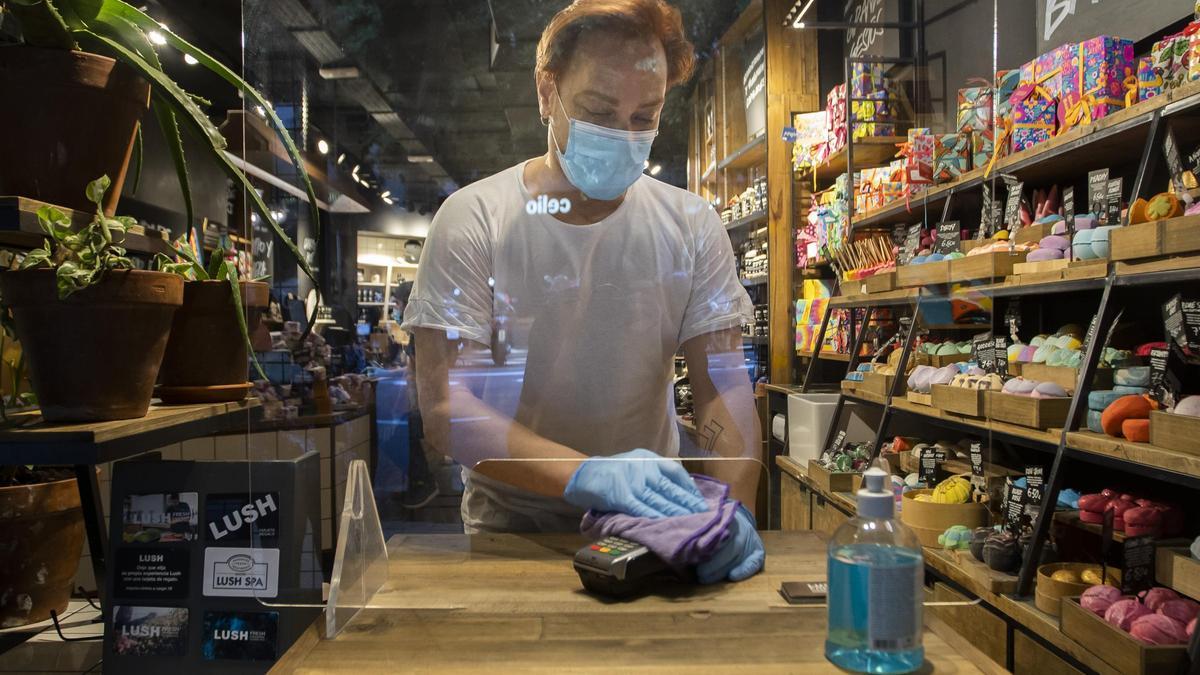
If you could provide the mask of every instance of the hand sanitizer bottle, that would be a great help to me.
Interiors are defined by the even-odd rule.
[[[917,536],[895,518],[895,500],[885,459],[878,461],[864,473],[864,486],[857,493],[857,516],[841,526],[833,535],[828,548],[828,631],[825,646],[825,657],[840,668],[863,673],[908,673],[920,668],[924,660],[922,641],[923,556]]]

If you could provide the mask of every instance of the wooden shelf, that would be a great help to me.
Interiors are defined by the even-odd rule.
[[[734,220],[725,225],[726,231],[733,231],[749,225],[753,225],[761,222],[765,222],[767,218],[767,211],[757,211],[750,214]]]
[[[733,152],[715,165],[717,170],[733,169],[746,169],[758,165],[765,164],[767,145],[765,132]]]
[[[820,360],[825,360],[849,362],[850,358],[849,354],[835,352],[831,352],[822,350],[819,356]],[[812,351],[797,350],[796,355],[803,358],[812,358],[814,354]]]
[[[1177,473],[1193,478],[1200,478],[1200,456],[1164,449],[1145,443],[1136,443],[1088,431],[1079,431],[1067,433],[1067,446],[1073,450],[1084,453],[1103,456],[1131,463]]]
[[[895,159],[898,149],[897,145],[905,141],[900,136],[890,137],[866,137],[854,141],[854,158],[855,170],[885,166]],[[835,180],[839,175],[847,172],[848,148],[844,147],[828,157],[825,162],[815,168],[817,181]]]
[[[745,342],[756,345],[764,345],[769,344],[769,338],[766,336],[751,336],[743,335],[742,338],[743,342]]]
[[[357,305],[361,307],[382,307],[386,303],[380,302],[358,302]]]
[[[22,197],[0,197],[0,244],[23,248],[34,248],[42,245],[45,235],[37,219],[37,209],[49,204],[35,200]],[[173,251],[168,241],[158,236],[148,236],[143,234],[127,233],[122,246],[131,252],[149,255],[159,254],[172,255]],[[90,222],[93,214],[60,207],[56,207],[71,219],[73,227],[77,229],[84,227]]]
[[[1044,431],[993,420],[965,417],[934,408],[913,403],[904,398],[894,398],[890,407],[912,414],[974,428],[984,433],[993,433],[1016,437],[1045,446],[1057,447],[1061,434],[1061,430],[1055,429]]]
[[[926,565],[932,568],[974,594],[981,597],[991,594],[1010,594],[1016,592],[1018,580],[1017,576],[993,570],[985,564],[975,560],[969,551],[951,551],[933,547],[924,547],[923,551]]]

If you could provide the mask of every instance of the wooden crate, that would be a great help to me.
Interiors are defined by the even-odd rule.
[[[985,254],[970,256],[951,261],[949,275],[951,281],[989,280],[1008,276],[1013,274],[1014,265],[1025,262],[1027,252],[994,252]]]
[[[858,388],[862,383],[857,381],[847,380],[843,379],[841,382],[840,387],[843,394],[852,395],[856,392]]]
[[[969,528],[983,527],[989,524],[990,515],[986,506],[978,503],[954,504],[940,504],[916,501],[915,497],[920,494],[928,494],[933,491],[926,488],[906,491],[902,497],[901,520],[915,531],[923,546],[939,547],[937,538],[953,525],[963,525]]]
[[[1052,382],[1059,385],[1069,392],[1076,391],[1079,373],[1079,369],[1062,366],[1051,366],[1035,363],[1022,363],[1020,367],[1020,375],[1025,378],[1039,382]],[[1110,389],[1112,382],[1112,369],[1097,369],[1097,381],[1093,389]],[[1107,385],[1104,384],[1106,377]]]
[[[1026,275],[1056,272],[1060,272],[1070,266],[1070,260],[1064,259],[1030,262],[1024,262],[1014,265],[1013,273],[1017,275]],[[1057,276],[1061,279],[1061,273]]]
[[[1075,572],[1077,576],[1087,569],[1094,568],[1098,576],[1100,569],[1099,565],[1089,563],[1067,562],[1060,562],[1041,565],[1038,569],[1035,590],[1035,605],[1041,610],[1054,616],[1061,616],[1061,600],[1066,597],[1078,596],[1090,586],[1086,583],[1061,581],[1051,578],[1054,573],[1061,570],[1069,570]],[[1120,570],[1111,567],[1105,572],[1111,577],[1115,576],[1118,582],[1120,578]]]
[[[1190,556],[1189,549],[1181,547],[1177,548],[1160,546],[1156,550],[1156,562],[1155,581],[1159,584],[1170,588],[1194,599],[1200,598],[1200,562]]]
[[[929,406],[932,407],[932,394],[925,394],[912,391],[908,391],[905,396],[909,402],[919,405]]]
[[[813,531],[831,535],[844,523],[849,520],[849,516],[837,508],[824,496],[815,492],[812,495],[812,507],[811,518]]]
[[[1113,260],[1123,260],[1189,253],[1200,250],[1200,216],[1194,215],[1117,228],[1110,232],[1111,246],[1111,256]]]
[[[1200,418],[1178,415],[1161,411],[1152,411],[1150,417],[1150,439],[1152,445],[1162,448],[1195,455],[1200,455]]]
[[[1077,669],[1048,649],[1044,647],[1021,631],[1013,631],[1013,675],[1044,675],[1048,673],[1055,675],[1084,675],[1083,671]]]
[[[879,398],[886,398],[890,393],[896,379],[896,375],[886,375],[874,372],[864,373],[864,379],[862,384],[858,389],[858,393],[872,395]],[[902,382],[899,393],[903,393],[905,388]]]
[[[896,271],[896,285],[903,288],[912,287],[945,284],[949,282],[950,261],[941,261],[937,262],[931,262],[915,265],[906,265],[898,267]]]
[[[1112,626],[1093,613],[1081,607],[1077,598],[1063,598],[1061,606],[1061,632],[1072,639],[1123,674],[1176,673],[1187,660],[1186,646],[1153,646],[1140,642],[1125,632]]]
[[[1071,402],[1070,398],[1035,399],[1035,398],[990,391],[987,394],[988,415],[991,419],[1037,429],[1061,428],[1065,423]]]
[[[1017,230],[1012,237],[1012,241],[1017,244],[1039,243],[1043,238],[1052,235],[1053,223],[1039,223],[1023,227]]]
[[[985,399],[983,390],[934,384],[931,388],[931,400],[933,407],[948,412],[975,417],[982,417],[985,413]]]
[[[1200,216],[1185,216],[1178,218],[1162,221],[1162,246],[1164,255],[1175,255],[1200,251]]]
[[[877,273],[861,281],[863,292],[869,294],[890,291],[896,289],[896,275],[895,271],[889,271],[887,272]]]
[[[816,460],[809,460],[808,467],[808,477],[818,489],[827,492],[853,492],[858,490],[861,483],[862,477],[860,473],[852,472],[832,472],[826,469]]]

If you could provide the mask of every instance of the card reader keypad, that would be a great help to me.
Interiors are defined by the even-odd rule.
[[[642,547],[642,545],[632,541],[610,536],[603,539],[591,545],[589,548],[594,551],[615,557],[631,552]]]

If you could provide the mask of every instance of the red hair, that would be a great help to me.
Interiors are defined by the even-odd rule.
[[[664,0],[575,0],[572,4],[556,14],[545,29],[538,43],[535,72],[539,75],[548,74],[556,79],[566,70],[574,53],[580,35],[587,30],[609,30],[625,36],[657,39],[662,43],[666,55],[668,88],[689,80],[694,69],[695,58],[693,45],[685,35],[679,10]]]

